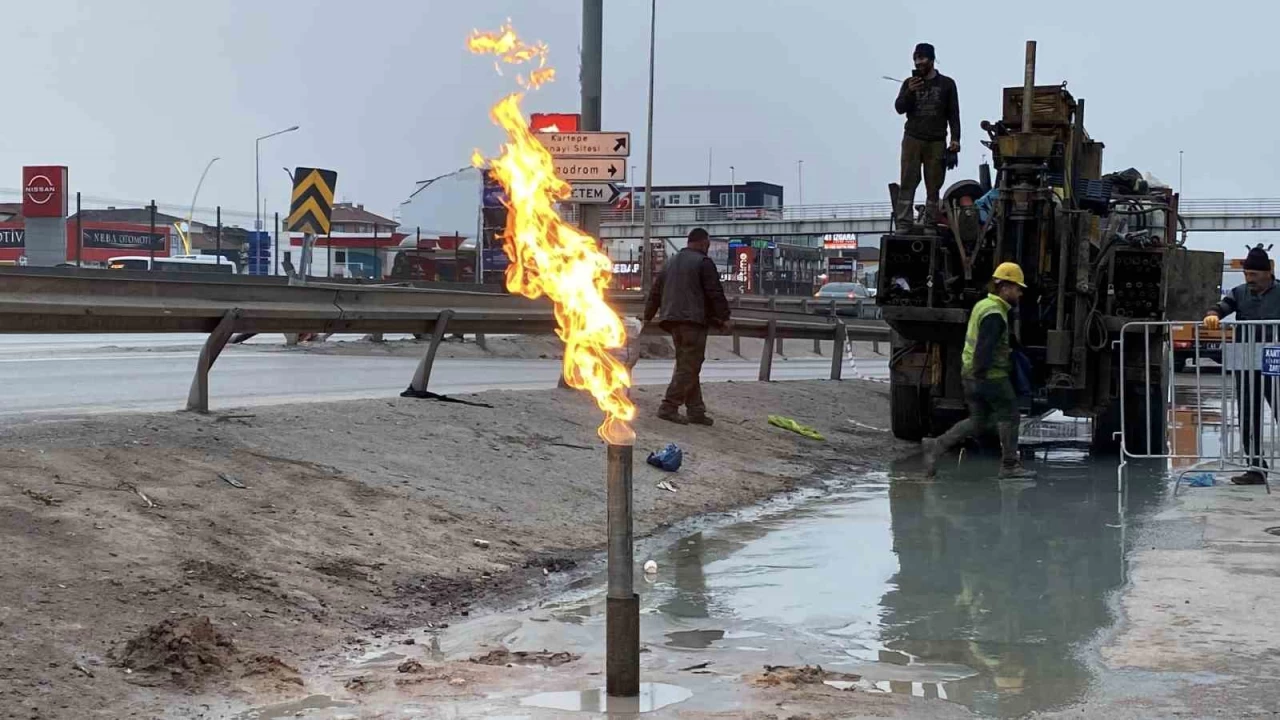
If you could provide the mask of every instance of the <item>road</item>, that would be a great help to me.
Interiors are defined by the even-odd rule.
[[[83,414],[124,411],[161,411],[183,407],[198,354],[192,347],[203,341],[202,335],[72,335],[0,336],[0,386],[6,389],[0,417]],[[301,352],[273,352],[233,347],[226,349],[211,373],[210,401],[212,409],[270,404],[395,396],[406,387],[419,360],[407,357],[318,355]],[[497,389],[547,389],[555,386],[561,364],[553,360],[443,360],[437,360],[431,379],[432,391],[457,394]],[[773,365],[774,380],[828,378],[829,359],[778,360]],[[705,382],[756,380],[759,365],[755,361],[709,362],[702,373]],[[670,377],[671,361],[642,361],[635,369],[636,384],[664,384]],[[858,361],[859,375],[875,378],[887,378],[887,361]],[[254,338],[254,343],[279,343],[279,337]]]

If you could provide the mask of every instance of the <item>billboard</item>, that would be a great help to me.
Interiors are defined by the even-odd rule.
[[[22,211],[24,218],[63,218],[68,215],[67,166],[23,166],[23,180]]]

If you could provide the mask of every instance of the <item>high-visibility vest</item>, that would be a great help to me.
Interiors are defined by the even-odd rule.
[[[987,375],[991,379],[1001,379],[1009,377],[1011,370],[1011,349],[1009,341],[1008,320],[1009,304],[995,294],[990,294],[974,306],[969,319],[964,349],[962,355],[962,377],[972,377],[974,357],[978,342],[979,329],[984,319],[991,314],[998,314],[1004,322],[1005,327],[996,346]]]

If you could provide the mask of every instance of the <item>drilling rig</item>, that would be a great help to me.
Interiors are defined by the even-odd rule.
[[[1022,86],[1004,87],[1000,120],[982,122],[993,162],[980,168],[979,180],[962,180],[945,189],[937,215],[883,236],[876,302],[893,331],[891,371],[892,431],[908,441],[942,433],[966,414],[960,363],[969,311],[988,292],[992,270],[1003,261],[1020,264],[1029,285],[1016,314],[1010,316],[1011,333],[1031,361],[1033,391],[1026,409],[1036,416],[1057,409],[1069,416],[1094,418],[1093,447],[1114,450],[1122,428],[1131,454],[1160,454],[1164,447],[1164,402],[1173,378],[1165,360],[1166,331],[1160,326],[1125,326],[1136,321],[1197,320],[1220,296],[1222,253],[1187,250],[1178,214],[1178,196],[1172,189],[1151,184],[1136,169],[1103,175],[1103,144],[1085,130],[1085,100],[1074,98],[1065,85],[1035,85],[1036,43],[1028,40]],[[1128,332],[1122,368],[1117,341]],[[1120,392],[1126,392],[1125,417],[1120,417]]]

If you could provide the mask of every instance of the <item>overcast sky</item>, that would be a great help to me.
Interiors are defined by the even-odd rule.
[[[1,188],[17,188],[22,164],[67,164],[73,189],[95,196],[187,203],[206,161],[218,155],[199,203],[253,211],[254,137],[299,123],[301,131],[262,142],[262,179],[272,210],[282,210],[289,187],[281,166],[321,166],[339,171],[338,196],[390,215],[420,181],[466,165],[473,147],[493,155],[500,137],[487,118],[487,108],[512,85],[494,74],[491,60],[467,54],[463,44],[471,28],[492,28],[510,16],[523,36],[548,42],[561,79],[526,100],[530,111],[576,111],[581,2],[574,0],[205,0],[201,2],[45,0],[7,10],[8,41],[0,45],[7,83]],[[897,86],[880,77],[908,75],[912,46],[921,39],[937,45],[939,69],[959,83],[965,142],[960,169],[972,177],[983,156],[979,121],[999,117],[1001,86],[1021,84],[1024,40],[1039,40],[1039,83],[1069,82],[1071,92],[1086,99],[1089,132],[1106,143],[1105,168],[1139,167],[1177,185],[1179,149],[1184,151],[1186,197],[1276,197],[1276,120],[1280,112],[1273,49],[1280,3],[1225,1],[1158,5],[1084,0],[1064,17],[1061,4],[1023,3],[1015,13],[952,2],[819,0],[658,0],[655,180],[658,184],[705,182],[711,150],[713,180],[760,180],[786,184],[789,202],[796,203],[797,161],[803,159],[805,204],[885,200],[885,184],[896,179],[901,120],[891,109]],[[634,132],[634,164],[643,165],[649,1],[605,0],[603,113],[605,129]]]

